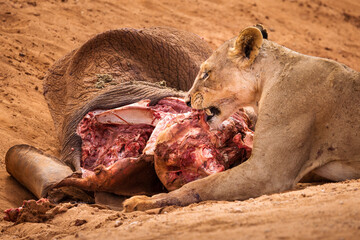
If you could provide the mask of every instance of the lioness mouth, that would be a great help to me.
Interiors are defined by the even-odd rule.
[[[222,112],[216,107],[212,106],[210,107],[205,109],[206,116],[206,120],[207,122],[211,120],[214,116],[218,115]]]

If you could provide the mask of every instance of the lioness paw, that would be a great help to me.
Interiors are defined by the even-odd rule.
[[[124,201],[123,205],[124,209],[125,212],[140,211],[144,211],[150,209],[159,207],[156,200],[151,197],[147,197],[147,196],[142,195],[140,196],[134,196]]]

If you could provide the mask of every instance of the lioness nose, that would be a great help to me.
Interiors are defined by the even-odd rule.
[[[189,107],[191,107],[191,97],[190,96],[186,98],[185,101],[186,105]]]

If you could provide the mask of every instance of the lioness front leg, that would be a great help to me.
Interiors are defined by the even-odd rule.
[[[255,197],[260,195],[266,193],[264,187],[268,182],[260,176],[255,176],[248,173],[256,173],[261,171],[261,169],[255,170],[253,165],[249,159],[248,161],[239,166],[224,172],[218,173],[197,181],[191,182],[176,190],[166,194],[158,194],[151,197],[143,196],[134,196],[124,202],[124,210],[128,212],[133,211],[143,211],[149,209],[162,207],[171,205],[184,206],[194,203],[206,200],[243,200],[251,197]]]
[[[184,206],[193,203],[206,200],[244,200],[253,197],[283,191],[291,188],[303,175],[317,167],[312,162],[309,158],[312,140],[311,139],[313,127],[313,117],[308,114],[303,114],[291,120],[283,120],[282,123],[267,125],[262,125],[262,119],[259,120],[255,136],[254,147],[252,155],[248,161],[232,169],[186,184],[181,188],[167,194],[159,194],[152,197],[136,196],[129,199],[124,202],[124,207],[125,211],[143,210],[171,205],[175,205]],[[267,118],[265,122],[270,123]]]

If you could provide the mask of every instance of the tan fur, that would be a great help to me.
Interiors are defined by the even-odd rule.
[[[160,207],[171,204],[184,205],[204,200],[240,200],[290,189],[306,174],[313,171],[322,176],[335,181],[360,177],[360,74],[344,65],[331,60],[303,55],[265,39],[253,28],[243,30],[237,38],[231,39],[214,52],[212,56],[202,64],[200,71],[189,94],[192,107],[200,109],[215,107],[220,110],[220,114],[213,117],[210,122],[211,126],[216,127],[240,107],[253,107],[258,114],[258,119],[255,131],[253,154],[248,161],[230,170],[190,183],[175,191],[168,194],[156,195],[150,198],[144,197],[133,197],[125,202],[125,208],[129,211]],[[244,54],[244,39],[255,38],[249,41],[251,52],[248,59]],[[233,52],[236,48],[235,58]],[[241,34],[252,34],[247,36]]]

